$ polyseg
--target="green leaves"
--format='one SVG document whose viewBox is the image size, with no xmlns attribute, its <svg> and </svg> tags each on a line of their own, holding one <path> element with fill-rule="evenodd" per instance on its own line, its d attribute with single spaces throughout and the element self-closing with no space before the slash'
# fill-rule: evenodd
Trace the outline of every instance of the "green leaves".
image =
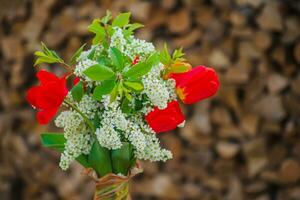
<svg viewBox="0 0 300 200">
<path fill-rule="evenodd" d="M 129 77 L 135 79 L 139 78 L 144 75 L 148 73 L 151 69 L 153 66 L 158 64 L 160 60 L 159 58 L 159 54 L 158 53 L 154 53 L 144 62 L 140 62 L 137 64 L 133 66 L 127 71 L 124 73 L 124 77 Z"/>
<path fill-rule="evenodd" d="M 120 149 L 111 150 L 111 155 L 113 172 L 116 174 L 118 174 L 120 173 L 126 176 L 128 173 L 128 171 L 131 166 L 134 159 L 133 148 L 131 144 L 125 141 Z"/>
<path fill-rule="evenodd" d="M 137 91 L 139 91 L 143 90 L 144 87 L 143 87 L 142 83 L 138 82 L 133 82 L 125 81 L 124 84 L 126 86 Z"/>
<path fill-rule="evenodd" d="M 73 65 L 75 64 L 77 59 L 81 54 L 83 50 L 83 48 L 87 45 L 85 44 L 81 46 L 73 55 L 70 60 L 70 64 Z"/>
<path fill-rule="evenodd" d="M 101 26 L 99 22 L 101 21 L 98 19 L 94 19 L 96 20 L 93 20 L 92 24 L 89 25 L 88 28 L 89 31 L 95 34 L 94 39 L 93 37 L 92 43 L 93 45 L 98 44 L 105 39 L 106 32 L 105 31 L 104 27 Z"/>
<path fill-rule="evenodd" d="M 160 58 L 161 62 L 165 65 L 169 65 L 175 62 L 184 60 L 183 57 L 185 55 L 182 50 L 182 47 L 178 49 L 175 49 L 175 50 L 172 55 L 172 57 L 169 53 L 169 51 L 167 45 L 168 44 L 164 44 L 164 50 L 160 52 Z"/>
<path fill-rule="evenodd" d="M 166 65 L 171 64 L 172 60 L 172 59 L 169 53 L 168 48 L 166 42 L 164 45 L 164 50 L 160 52 L 160 59 L 162 63 Z"/>
<path fill-rule="evenodd" d="M 83 84 L 81 81 L 79 82 L 72 88 L 71 93 L 73 98 L 78 102 L 80 101 L 84 94 L 84 91 Z"/>
<path fill-rule="evenodd" d="M 115 74 L 110 68 L 100 64 L 95 64 L 84 71 L 83 73 L 92 80 L 95 81 L 100 81 L 107 80 L 113 77 Z"/>
<path fill-rule="evenodd" d="M 34 53 L 37 58 L 37 59 L 34 64 L 35 66 L 42 63 L 64 63 L 64 61 L 52 50 L 48 49 L 44 43 L 40 43 L 42 44 L 42 51 L 37 51 Z"/>
<path fill-rule="evenodd" d="M 94 89 L 93 95 L 94 99 L 101 101 L 99 100 L 101 100 L 103 95 L 110 94 L 113 89 L 114 88 L 116 84 L 115 80 L 106 80 L 100 83 L 102 84 L 98 86 Z"/>
<path fill-rule="evenodd" d="M 66 139 L 65 139 L 63 134 L 61 133 L 51 133 L 45 132 L 47 133 L 42 133 L 41 136 L 42 145 L 45 147 L 55 149 L 59 151 L 63 151 L 65 142 L 66 142 Z"/>
<path fill-rule="evenodd" d="M 126 25 L 126 27 L 123 31 L 123 33 L 125 37 L 126 38 L 127 38 L 134 33 L 135 30 L 139 28 L 144 27 L 144 25 L 139 23 L 132 23 L 134 24 L 130 24 Z"/>
<path fill-rule="evenodd" d="M 110 47 L 109 53 L 113 63 L 116 67 L 117 70 L 122 70 L 124 66 L 124 59 L 122 54 L 117 48 L 113 47 L 111 49 Z"/>
<path fill-rule="evenodd" d="M 62 152 L 64 151 L 66 139 L 65 139 L 63 134 L 61 133 L 55 133 L 45 132 L 47 133 L 42 133 L 41 136 L 42 145 L 45 147 L 57 150 L 60 152 Z M 86 168 L 90 167 L 87 156 L 83 154 L 76 158 L 76 159 L 82 166 Z"/>
<path fill-rule="evenodd" d="M 100 145 L 98 141 L 95 141 L 92 147 L 89 155 L 88 160 L 92 167 L 97 173 L 98 175 L 103 176 L 107 174 L 112 172 L 112 167 L 111 163 L 110 152 L 108 149 L 101 146 Z"/>
<path fill-rule="evenodd" d="M 109 150 L 106 148 L 101 146 L 98 141 L 95 141 L 92 146 L 91 150 L 88 156 L 84 155 L 83 154 L 76 158 L 77 161 L 86 168 L 92 167 L 96 172 L 100 176 L 104 176 L 109 173 L 113 173 L 117 174 L 120 173 L 124 175 L 128 175 L 128 171 L 135 162 L 134 154 L 132 145 L 130 143 L 126 142 L 123 143 L 121 149 Z M 45 147 L 51 148 L 63 152 L 65 145 L 66 140 L 62 133 L 44 133 L 41 135 L 42 145 Z"/>
<path fill-rule="evenodd" d="M 173 52 L 172 59 L 175 61 L 179 59 L 183 59 L 182 58 L 185 54 L 183 52 L 183 48 L 182 47 L 178 49 L 177 49 Z"/>
<path fill-rule="evenodd" d="M 118 90 L 120 83 L 117 83 L 114 87 L 110 94 L 110 102 L 116 101 L 115 100 L 118 94 Z"/>
<path fill-rule="evenodd" d="M 128 24 L 129 22 L 130 17 L 131 13 L 129 12 L 125 13 L 121 13 L 113 20 L 112 25 L 113 26 L 123 27 L 124 26 Z"/>
</svg>

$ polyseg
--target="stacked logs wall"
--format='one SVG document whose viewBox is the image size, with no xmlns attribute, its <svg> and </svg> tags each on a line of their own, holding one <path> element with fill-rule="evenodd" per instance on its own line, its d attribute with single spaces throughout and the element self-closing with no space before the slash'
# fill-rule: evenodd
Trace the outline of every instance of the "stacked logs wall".
<svg viewBox="0 0 300 200">
<path fill-rule="evenodd" d="M 91 37 L 87 30 L 87 26 L 93 19 L 104 15 L 107 8 L 115 13 L 126 10 L 131 11 L 134 20 L 147 25 L 137 33 L 138 37 L 154 42 L 157 47 L 162 47 L 165 40 L 172 48 L 183 46 L 189 61 L 194 65 L 201 64 L 214 67 L 220 76 L 221 87 L 216 97 L 194 105 L 191 109 L 184 109 L 188 117 L 186 127 L 169 133 L 161 134 L 162 143 L 173 151 L 174 159 L 165 163 L 144 163 L 144 174 L 135 179 L 132 192 L 134 199 L 194 199 L 211 200 L 215 199 L 242 200 L 279 200 L 300 199 L 300 117 L 300 69 L 300 28 L 299 23 L 300 2 L 290 0 L 283 1 L 269 0 L 184 0 L 140 1 L 106 0 L 98 1 L 20 0 L 1 0 L 0 11 L 1 26 L 0 31 L 0 140 L 1 144 L 0 159 L 0 187 L 1 199 L 50 199 L 89 199 L 93 191 L 93 183 L 81 175 L 81 167 L 74 164 L 68 172 L 62 172 L 58 166 L 59 156 L 56 152 L 40 147 L 39 133 L 45 130 L 55 130 L 52 126 L 46 127 L 39 126 L 35 121 L 34 112 L 24 100 L 25 89 L 34 84 L 33 51 L 40 49 L 40 41 L 44 41 L 49 47 L 55 49 L 65 58 L 69 58 L 74 51 Z M 58 67 L 52 67 L 58 75 L 64 71 Z"/>
</svg>

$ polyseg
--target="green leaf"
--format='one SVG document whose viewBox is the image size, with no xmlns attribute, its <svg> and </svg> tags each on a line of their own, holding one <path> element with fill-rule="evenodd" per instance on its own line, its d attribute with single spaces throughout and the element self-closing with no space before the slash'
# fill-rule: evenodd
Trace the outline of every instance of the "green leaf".
<svg viewBox="0 0 300 200">
<path fill-rule="evenodd" d="M 101 101 L 99 100 L 101 100 L 103 95 L 110 94 L 116 84 L 115 80 L 106 80 L 100 83 L 102 84 L 98 86 L 94 89 L 93 95 L 94 99 Z"/>
<path fill-rule="evenodd" d="M 118 94 L 119 83 L 117 83 L 114 87 L 110 94 L 110 102 L 114 102 L 115 101 Z"/>
<path fill-rule="evenodd" d="M 126 99 L 128 99 L 130 102 L 132 100 L 132 96 L 131 95 L 128 91 L 124 91 L 124 92 Z"/>
<path fill-rule="evenodd" d="M 104 16 L 101 20 L 102 23 L 106 25 L 112 18 L 112 15 L 110 11 L 108 9 L 106 12 L 106 16 Z"/>
<path fill-rule="evenodd" d="M 101 123 L 100 124 L 101 121 L 99 117 L 98 113 L 96 113 L 93 120 L 93 125 L 96 129 L 100 127 Z"/>
<path fill-rule="evenodd" d="M 173 52 L 172 59 L 174 60 L 182 58 L 185 54 L 183 52 L 183 48 L 182 47 L 178 49 L 177 49 Z"/>
<path fill-rule="evenodd" d="M 131 13 L 129 12 L 125 13 L 123 13 L 119 14 L 114 20 L 113 19 L 112 26 L 114 26 L 122 27 L 128 24 L 129 22 L 130 17 Z"/>
<path fill-rule="evenodd" d="M 172 59 L 169 53 L 169 52 L 166 42 L 164 45 L 164 50 L 160 52 L 160 59 L 163 64 L 167 65 L 171 63 L 172 61 Z"/>
<path fill-rule="evenodd" d="M 92 41 L 92 43 L 93 45 L 98 44 L 103 40 L 105 39 L 105 34 L 106 36 L 105 29 L 105 28 L 101 26 L 99 22 L 101 21 L 98 19 L 94 19 L 96 20 L 93 20 L 92 24 L 89 25 L 88 28 L 89 31 L 94 33 L 95 34 L 96 34 Z"/>
<path fill-rule="evenodd" d="M 110 47 L 109 53 L 114 65 L 115 65 L 118 70 L 122 70 L 124 66 L 124 59 L 122 54 L 117 48 L 113 47 L 111 49 Z"/>
<path fill-rule="evenodd" d="M 63 133 L 56 133 L 44 132 L 46 133 L 42 133 L 41 136 L 42 145 L 45 147 L 55 149 L 61 151 L 63 151 L 66 140 L 64 137 Z"/>
<path fill-rule="evenodd" d="M 108 149 L 101 146 L 100 145 L 98 141 L 95 141 L 92 147 L 88 158 L 89 162 L 92 167 L 97 173 L 97 174 L 101 176 L 105 176 L 107 174 L 112 172 L 112 168 L 111 163 L 110 153 Z"/>
<path fill-rule="evenodd" d="M 99 55 L 101 56 L 97 57 L 97 62 L 102 65 L 109 66 L 111 65 L 111 60 L 107 57 L 109 56 L 103 55 Z"/>
<path fill-rule="evenodd" d="M 79 82 L 72 88 L 71 93 L 73 98 L 78 102 L 81 100 L 84 94 L 84 91 L 83 84 L 81 81 Z"/>
<path fill-rule="evenodd" d="M 123 86 L 123 82 L 121 82 L 123 81 L 119 82 L 118 91 L 118 93 L 122 99 L 124 91 L 128 90 Z"/>
<path fill-rule="evenodd" d="M 115 30 L 113 27 L 114 26 L 107 25 L 107 34 L 108 32 L 109 36 L 112 36 L 114 34 Z M 108 44 L 107 46 L 109 46 Z"/>
<path fill-rule="evenodd" d="M 41 43 L 42 47 L 42 51 L 36 51 L 34 54 L 38 57 L 34 64 L 35 66 L 42 63 L 63 63 L 64 61 L 52 50 L 48 49 L 46 45 L 43 42 Z"/>
<path fill-rule="evenodd" d="M 110 68 L 100 64 L 95 64 L 84 71 L 83 73 L 88 77 L 94 81 L 101 81 L 111 79 L 115 74 Z"/>
<path fill-rule="evenodd" d="M 121 105 L 122 112 L 128 114 L 132 111 L 132 108 L 130 106 L 130 101 L 126 98 L 124 98 Z"/>
<path fill-rule="evenodd" d="M 144 89 L 142 88 L 144 88 L 142 83 L 138 82 L 133 82 L 125 81 L 124 84 L 125 85 L 130 88 L 135 89 L 133 90 L 140 91 Z"/>
<path fill-rule="evenodd" d="M 45 147 L 57 150 L 60 152 L 62 152 L 64 151 L 66 139 L 64 137 L 63 133 L 56 133 L 44 132 L 46 133 L 42 133 L 41 136 L 42 145 Z M 89 169 L 90 165 L 88 162 L 88 158 L 87 156 L 82 154 L 75 159 L 84 167 Z"/>
<path fill-rule="evenodd" d="M 87 58 L 93 60 L 94 59 L 95 51 L 96 53 L 96 49 L 94 46 L 90 51 L 88 55 L 87 54 Z"/>
<path fill-rule="evenodd" d="M 88 160 L 88 156 L 83 154 L 82 154 L 76 158 L 76 162 L 77 160 L 82 166 L 86 168 L 90 168 L 91 166 Z"/>
<path fill-rule="evenodd" d="M 142 27 L 144 27 L 144 25 L 139 23 L 132 23 L 134 24 L 129 24 L 128 29 L 128 30 L 133 31 Z"/>
<path fill-rule="evenodd" d="M 132 23 L 134 24 L 129 24 L 125 27 L 127 28 L 123 30 L 123 35 L 124 33 L 125 38 L 127 38 L 133 34 L 135 30 L 139 28 L 144 27 L 144 25 L 139 23 Z"/>
<path fill-rule="evenodd" d="M 154 53 L 145 61 L 147 62 L 140 62 L 137 64 L 133 66 L 127 71 L 124 73 L 124 77 L 131 78 L 138 78 L 146 74 L 150 71 L 153 66 L 158 64 L 160 60 L 159 59 L 159 55 L 158 53 Z"/>
<path fill-rule="evenodd" d="M 83 50 L 86 45 L 87 44 L 85 44 L 81 46 L 73 55 L 70 60 L 70 64 L 73 65 L 76 63 L 77 59 L 81 54 Z"/>
<path fill-rule="evenodd" d="M 133 148 L 131 144 L 125 141 L 120 149 L 111 150 L 111 155 L 113 172 L 116 174 L 118 174 L 120 173 L 126 176 L 127 175 L 132 163 L 133 158 L 134 160 Z"/>
</svg>

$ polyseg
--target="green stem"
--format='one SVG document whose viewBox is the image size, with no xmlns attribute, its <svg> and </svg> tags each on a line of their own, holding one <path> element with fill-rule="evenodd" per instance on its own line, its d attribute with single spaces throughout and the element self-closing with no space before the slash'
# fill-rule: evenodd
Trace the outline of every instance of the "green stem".
<svg viewBox="0 0 300 200">
<path fill-rule="evenodd" d="M 83 114 L 77 107 L 67 100 L 65 98 L 64 103 L 65 103 L 72 108 L 81 115 L 86 122 L 92 130 L 94 132 L 96 131 L 95 128 L 91 122 L 86 115 Z"/>
</svg>

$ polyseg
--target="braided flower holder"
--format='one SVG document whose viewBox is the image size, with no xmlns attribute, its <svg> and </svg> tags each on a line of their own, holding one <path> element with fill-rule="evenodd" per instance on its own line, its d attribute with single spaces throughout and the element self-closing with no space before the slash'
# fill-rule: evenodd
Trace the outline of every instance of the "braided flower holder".
<svg viewBox="0 0 300 200">
<path fill-rule="evenodd" d="M 130 180 L 138 174 L 142 173 L 144 171 L 143 170 L 138 162 L 137 162 L 135 167 L 132 168 L 127 176 L 112 174 L 114 173 L 110 173 L 100 178 L 99 179 L 96 173 L 92 168 L 86 169 L 83 172 L 84 175 L 88 175 L 95 183 L 95 191 L 93 199 L 96 200 L 131 200 L 129 187 L 130 181 Z"/>
</svg>

